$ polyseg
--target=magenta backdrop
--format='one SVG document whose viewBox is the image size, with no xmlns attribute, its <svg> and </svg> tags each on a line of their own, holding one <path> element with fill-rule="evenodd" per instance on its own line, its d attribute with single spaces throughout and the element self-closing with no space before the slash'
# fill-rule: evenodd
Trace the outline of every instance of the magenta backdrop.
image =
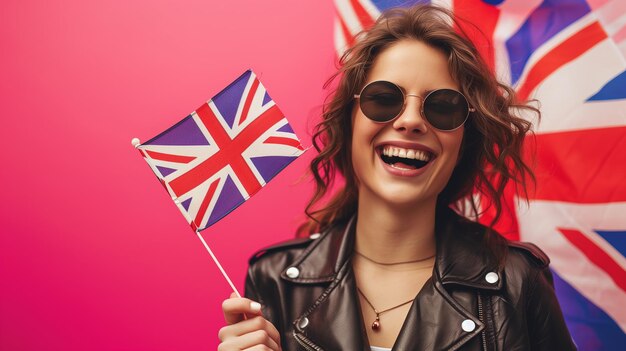
<svg viewBox="0 0 626 351">
<path fill-rule="evenodd" d="M 229 287 L 147 165 L 129 143 L 134 136 L 145 141 L 187 115 L 249 67 L 255 70 L 306 145 L 310 145 L 310 131 L 326 94 L 321 85 L 333 71 L 332 22 L 333 10 L 331 1 L 165 1 L 20 1 L 3 1 L 0 7 L 0 104 L 4 126 L 0 128 L 1 193 L 0 222 L 0 350 L 214 350 L 217 345 L 217 330 L 224 324 L 219 303 L 229 295 Z M 247 258 L 258 248 L 293 236 L 312 185 L 308 180 L 298 183 L 312 155 L 310 151 L 295 162 L 250 201 L 203 234 L 239 288 L 243 287 Z"/>
</svg>

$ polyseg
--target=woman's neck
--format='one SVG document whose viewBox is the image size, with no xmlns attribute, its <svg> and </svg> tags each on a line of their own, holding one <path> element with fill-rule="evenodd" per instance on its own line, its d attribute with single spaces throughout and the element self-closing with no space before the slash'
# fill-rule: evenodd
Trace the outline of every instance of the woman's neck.
<svg viewBox="0 0 626 351">
<path fill-rule="evenodd" d="M 356 238 L 355 249 L 373 259 L 383 262 L 405 261 L 419 259 L 433 255 L 436 251 L 434 235 L 436 200 L 407 206 L 403 204 L 395 206 L 379 199 L 373 199 L 362 193 L 359 199 L 356 229 Z"/>
</svg>

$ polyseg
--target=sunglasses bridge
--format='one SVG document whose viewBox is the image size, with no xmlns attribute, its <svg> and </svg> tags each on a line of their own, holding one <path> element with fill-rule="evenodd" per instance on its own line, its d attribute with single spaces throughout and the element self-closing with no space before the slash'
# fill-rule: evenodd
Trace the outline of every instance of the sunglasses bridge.
<svg viewBox="0 0 626 351">
<path fill-rule="evenodd" d="M 429 96 L 424 97 L 414 94 L 404 94 L 403 92 L 403 106 L 402 110 L 403 112 L 406 107 L 407 103 L 407 98 L 410 97 L 414 97 L 418 98 L 421 102 L 419 107 L 419 111 L 422 117 L 426 117 L 424 115 L 424 105 L 425 99 Z M 400 114 L 398 114 L 394 119 L 400 116 Z"/>
</svg>

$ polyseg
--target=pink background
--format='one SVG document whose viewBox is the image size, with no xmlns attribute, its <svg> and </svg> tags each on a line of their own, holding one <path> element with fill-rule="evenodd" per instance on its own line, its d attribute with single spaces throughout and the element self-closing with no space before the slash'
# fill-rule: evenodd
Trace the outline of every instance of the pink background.
<svg viewBox="0 0 626 351">
<path fill-rule="evenodd" d="M 229 295 L 229 287 L 158 181 L 129 141 L 135 136 L 145 141 L 180 120 L 248 68 L 253 68 L 308 147 L 311 131 L 327 92 L 321 86 L 333 71 L 332 21 L 334 12 L 330 1 L 257 0 L 233 1 L 101 1 L 3 1 L 0 6 L 0 105 L 4 124 L 0 129 L 1 192 L 0 223 L 0 350 L 214 350 L 217 345 L 217 330 L 224 324 L 219 303 Z M 237 285 L 242 289 L 248 257 L 258 248 L 293 236 L 312 186 L 308 180 L 299 181 L 313 152 L 307 152 L 248 202 L 203 234 Z"/>
</svg>

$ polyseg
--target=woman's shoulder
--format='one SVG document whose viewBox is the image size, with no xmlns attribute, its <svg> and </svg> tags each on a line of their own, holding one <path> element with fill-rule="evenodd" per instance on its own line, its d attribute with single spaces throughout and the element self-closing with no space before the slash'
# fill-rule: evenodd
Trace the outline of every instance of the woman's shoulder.
<svg viewBox="0 0 626 351">
<path fill-rule="evenodd" d="M 509 292 L 512 290 L 519 289 L 527 293 L 536 290 L 537 286 L 542 286 L 548 289 L 552 290 L 552 276 L 549 267 L 550 259 L 537 245 L 529 242 L 509 241 L 507 243 L 508 251 L 505 258 L 504 267 L 504 273 L 506 277 Z"/>
<path fill-rule="evenodd" d="M 500 244 L 488 246 L 490 250 L 502 250 L 506 251 L 504 256 L 510 255 L 524 259 L 530 264 L 543 268 L 547 267 L 550 262 L 548 257 L 536 244 L 529 242 L 525 242 L 513 240 L 507 238 L 496 230 L 477 221 L 471 220 L 466 217 L 449 210 L 447 215 L 452 217 L 453 221 L 459 226 L 466 235 L 475 236 L 470 240 L 478 240 L 484 242 L 497 242 Z M 492 252 L 496 256 L 500 256 L 496 252 Z"/>
<path fill-rule="evenodd" d="M 516 260 L 522 260 L 528 264 L 534 267 L 541 269 L 548 267 L 550 260 L 547 254 L 539 248 L 536 244 L 529 242 L 525 242 L 508 240 L 507 245 L 509 250 L 508 255 L 513 257 L 511 258 Z"/>
<path fill-rule="evenodd" d="M 345 255 L 339 255 L 339 248 L 344 247 L 344 239 L 351 236 L 346 236 L 353 222 L 350 218 L 348 221 L 336 222 L 323 229 L 321 233 L 314 233 L 307 236 L 280 242 L 257 251 L 249 260 L 248 279 L 272 285 L 278 282 L 285 285 L 289 282 L 299 284 L 328 282 L 337 272 L 336 261 L 344 262 Z"/>
<path fill-rule="evenodd" d="M 462 247 L 467 250 L 475 250 L 479 251 L 486 250 L 486 255 L 498 260 L 502 257 L 504 266 L 523 266 L 530 269 L 542 269 L 548 267 L 550 261 L 548 256 L 534 243 L 518 241 L 509 239 L 501 234 L 496 230 L 481 223 L 467 218 L 449 210 L 446 217 L 452 225 L 447 230 L 453 233 L 445 238 L 459 241 Z M 464 233 L 460 238 L 457 233 Z"/>
<path fill-rule="evenodd" d="M 292 239 L 280 242 L 263 248 L 254 253 L 249 260 L 249 265 L 246 280 L 246 296 L 247 296 L 263 303 L 268 303 L 259 295 L 273 290 L 269 287 L 274 287 L 283 280 L 280 278 L 288 274 L 289 265 L 307 249 L 315 240 L 317 236 L 313 236 Z"/>
<path fill-rule="evenodd" d="M 287 261 L 291 258 L 292 259 L 300 255 L 303 251 L 307 249 L 310 244 L 320 237 L 320 233 L 312 234 L 306 237 L 300 237 L 287 240 L 276 243 L 258 250 L 250 257 L 248 262 L 251 267 L 260 264 L 264 265 L 268 264 L 273 265 L 281 261 Z"/>
<path fill-rule="evenodd" d="M 288 265 L 311 256 L 327 255 L 330 251 L 334 251 L 333 247 L 339 245 L 345 234 L 345 230 L 353 220 L 349 219 L 344 221 L 338 221 L 331 224 L 324 228 L 321 232 L 280 242 L 261 249 L 254 253 L 249 260 L 249 265 L 252 270 L 259 267 L 272 268 L 279 270 L 290 266 Z"/>
</svg>

